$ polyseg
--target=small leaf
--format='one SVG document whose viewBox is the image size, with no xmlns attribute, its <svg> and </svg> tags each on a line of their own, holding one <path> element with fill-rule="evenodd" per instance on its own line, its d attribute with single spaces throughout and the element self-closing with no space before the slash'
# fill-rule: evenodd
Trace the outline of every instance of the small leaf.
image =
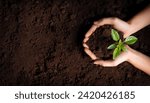
<svg viewBox="0 0 150 103">
<path fill-rule="evenodd" d="M 112 38 L 114 41 L 118 41 L 120 38 L 120 37 L 117 31 L 113 29 L 111 29 L 111 34 Z"/>
<path fill-rule="evenodd" d="M 126 38 L 124 42 L 129 45 L 134 44 L 138 39 L 134 36 L 130 36 Z"/>
<path fill-rule="evenodd" d="M 122 44 L 122 40 L 120 38 L 119 43 L 120 44 Z"/>
<path fill-rule="evenodd" d="M 122 51 L 126 52 L 127 50 L 127 49 L 124 44 L 121 46 Z"/>
<path fill-rule="evenodd" d="M 106 48 L 108 49 L 115 49 L 116 48 L 116 44 L 111 44 L 111 45 Z"/>
<path fill-rule="evenodd" d="M 121 47 L 123 43 L 121 39 L 120 38 L 118 45 L 118 51 L 121 52 Z"/>
<path fill-rule="evenodd" d="M 119 55 L 120 53 L 122 49 L 121 50 L 121 46 L 122 45 L 118 46 L 118 49 Z"/>
<path fill-rule="evenodd" d="M 113 59 L 115 59 L 120 53 L 118 48 L 115 48 L 114 52 L 113 50 Z"/>
<path fill-rule="evenodd" d="M 118 47 L 121 47 L 122 45 L 123 44 L 121 39 L 120 38 L 118 45 Z"/>
</svg>

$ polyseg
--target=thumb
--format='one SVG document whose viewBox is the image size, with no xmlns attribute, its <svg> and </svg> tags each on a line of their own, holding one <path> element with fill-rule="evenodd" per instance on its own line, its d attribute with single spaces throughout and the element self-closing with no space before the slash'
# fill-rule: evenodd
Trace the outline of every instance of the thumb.
<svg viewBox="0 0 150 103">
<path fill-rule="evenodd" d="M 105 60 L 107 61 L 101 60 L 98 60 L 94 61 L 94 64 L 103 66 L 104 67 L 112 67 L 116 66 L 115 62 L 112 60 Z"/>
<path fill-rule="evenodd" d="M 126 38 L 131 35 L 129 34 L 125 33 L 127 34 L 123 34 L 123 38 Z"/>
<path fill-rule="evenodd" d="M 127 31 L 125 32 L 123 32 L 123 38 L 126 38 L 132 34 L 131 32 Z"/>
</svg>

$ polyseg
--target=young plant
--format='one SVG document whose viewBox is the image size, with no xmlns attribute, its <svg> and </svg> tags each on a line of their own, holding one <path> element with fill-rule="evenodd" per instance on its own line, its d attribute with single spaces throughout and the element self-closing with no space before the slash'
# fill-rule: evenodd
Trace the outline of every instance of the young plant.
<svg viewBox="0 0 150 103">
<path fill-rule="evenodd" d="M 107 47 L 107 49 L 114 49 L 113 54 L 113 59 L 114 59 L 119 56 L 121 52 L 126 51 L 127 51 L 127 47 L 126 49 L 125 45 L 131 45 L 135 43 L 138 39 L 134 36 L 130 36 L 128 37 L 123 41 L 121 40 L 119 34 L 116 30 L 112 29 L 111 30 L 111 35 L 112 39 L 116 42 Z"/>
</svg>

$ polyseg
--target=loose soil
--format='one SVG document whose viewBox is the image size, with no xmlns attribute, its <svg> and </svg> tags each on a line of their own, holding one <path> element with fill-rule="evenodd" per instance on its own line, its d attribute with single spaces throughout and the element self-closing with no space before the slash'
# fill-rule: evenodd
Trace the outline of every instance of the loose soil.
<svg viewBox="0 0 150 103">
<path fill-rule="evenodd" d="M 119 66 L 111 68 L 106 68 L 99 66 L 94 65 L 89 57 L 84 53 L 82 45 L 82 41 L 85 34 L 91 26 L 94 21 L 104 17 L 118 17 L 124 20 L 128 20 L 129 19 L 149 4 L 149 0 L 73 0 L 15 0 L 0 0 L 0 85 L 150 85 L 150 76 L 132 66 L 132 65 L 126 62 L 119 65 Z M 90 46 L 96 54 L 104 59 L 108 59 L 111 57 L 111 53 L 104 48 L 112 42 L 110 36 L 110 26 L 105 26 L 99 29 L 94 33 L 98 35 L 91 38 L 89 42 L 91 42 Z M 150 35 L 149 37 L 150 30 L 150 26 L 148 26 L 133 35 L 139 38 L 138 42 L 134 45 L 132 47 L 137 50 L 149 56 L 150 56 Z"/>
</svg>

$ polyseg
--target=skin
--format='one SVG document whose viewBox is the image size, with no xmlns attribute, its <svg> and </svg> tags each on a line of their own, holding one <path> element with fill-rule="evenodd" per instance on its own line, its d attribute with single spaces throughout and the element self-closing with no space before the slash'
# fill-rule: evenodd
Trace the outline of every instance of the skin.
<svg viewBox="0 0 150 103">
<path fill-rule="evenodd" d="M 87 54 L 92 60 L 96 60 L 94 62 L 94 64 L 99 65 L 106 67 L 113 67 L 118 65 L 126 61 L 130 63 L 137 68 L 146 73 L 149 75 L 150 75 L 150 57 L 147 56 L 133 49 L 128 46 L 126 46 L 127 50 L 126 52 L 122 52 L 115 60 L 109 60 L 103 61 L 105 60 L 99 60 L 94 53 L 90 50 L 88 45 L 86 43 L 95 30 L 101 26 L 106 25 L 112 25 L 113 27 L 114 28 L 123 33 L 123 37 L 125 38 L 129 36 L 143 28 L 149 25 L 150 23 L 150 6 L 149 6 L 139 13 L 133 17 L 133 18 L 126 22 L 118 18 L 114 17 L 104 18 L 97 21 L 95 21 L 93 25 L 85 35 L 85 37 L 83 41 L 83 47 L 86 49 L 84 49 Z"/>
</svg>

